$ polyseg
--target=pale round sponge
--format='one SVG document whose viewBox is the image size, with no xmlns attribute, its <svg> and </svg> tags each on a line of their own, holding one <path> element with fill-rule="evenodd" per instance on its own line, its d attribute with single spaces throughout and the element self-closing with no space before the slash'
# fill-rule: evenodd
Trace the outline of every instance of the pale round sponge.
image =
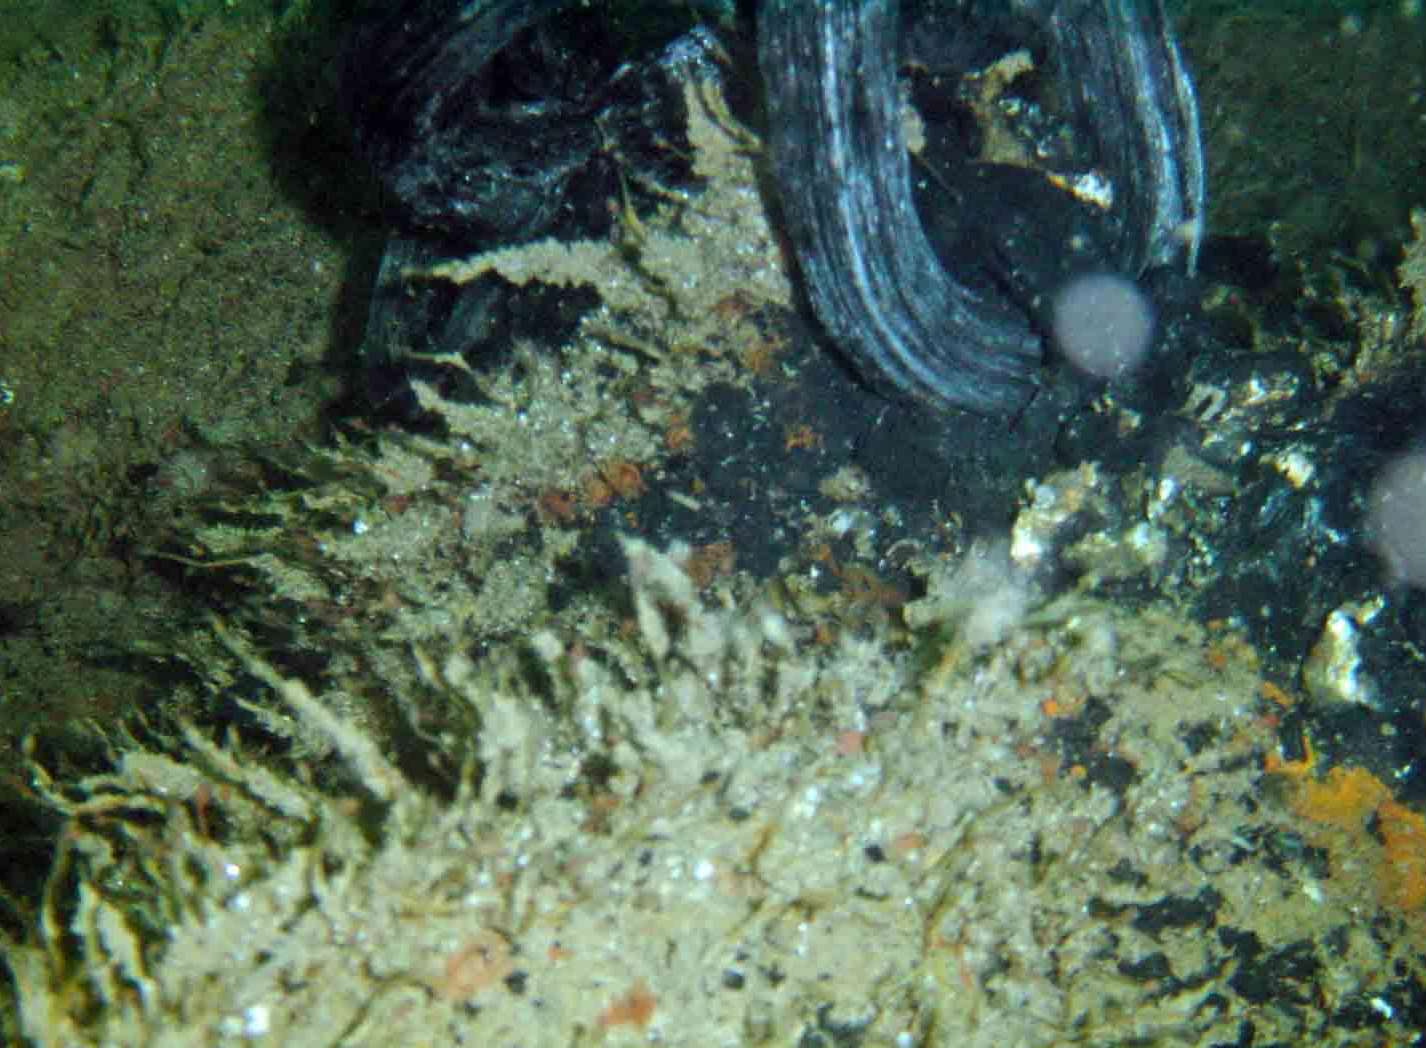
<svg viewBox="0 0 1426 1048">
<path fill-rule="evenodd" d="M 1076 367 L 1099 378 L 1116 379 L 1137 367 L 1150 348 L 1154 325 L 1154 310 L 1147 296 L 1131 281 L 1121 276 L 1107 273 L 1093 273 L 1073 278 L 1057 291 L 1053 300 L 1051 316 L 1055 339 L 1065 355 Z"/>
<path fill-rule="evenodd" d="M 1392 580 L 1426 588 L 1426 450 L 1418 450 L 1404 455 L 1389 463 L 1377 477 L 1372 489 L 1368 522 L 1372 543 L 1385 562 Z"/>
</svg>

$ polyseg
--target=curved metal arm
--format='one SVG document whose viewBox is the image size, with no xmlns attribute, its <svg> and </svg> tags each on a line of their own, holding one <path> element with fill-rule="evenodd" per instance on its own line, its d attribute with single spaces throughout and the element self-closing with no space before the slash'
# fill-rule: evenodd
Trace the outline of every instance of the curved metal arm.
<svg viewBox="0 0 1426 1048">
<path fill-rule="evenodd" d="M 1041 345 L 1026 316 L 1009 304 L 977 292 L 940 266 L 913 207 L 898 93 L 898 5 L 896 0 L 767 0 L 759 15 L 759 59 L 766 93 L 773 164 L 792 240 L 813 308 L 822 324 L 866 375 L 924 400 L 985 413 L 1013 412 L 1032 391 Z M 1075 114 L 1121 188 L 1119 266 L 1131 273 L 1170 261 L 1186 244 L 1192 266 L 1203 203 L 1203 176 L 1194 94 L 1158 0 L 1020 0 L 1019 10 L 1043 24 Z"/>
</svg>

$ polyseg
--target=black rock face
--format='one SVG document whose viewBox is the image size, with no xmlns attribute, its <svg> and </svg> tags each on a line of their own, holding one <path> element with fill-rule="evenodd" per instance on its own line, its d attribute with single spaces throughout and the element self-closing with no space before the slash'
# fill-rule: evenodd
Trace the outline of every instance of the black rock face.
<svg viewBox="0 0 1426 1048">
<path fill-rule="evenodd" d="M 670 34 L 652 32 L 641 41 L 643 55 L 629 55 L 629 38 L 619 36 L 605 14 L 571 7 L 567 0 L 501 0 L 482 4 L 408 1 L 357 29 L 342 81 L 358 144 L 389 193 L 393 218 L 404 233 L 470 246 L 482 242 L 521 242 L 544 236 L 598 235 L 607 231 L 615 215 L 607 206 L 631 180 L 621 177 L 621 165 L 638 163 L 641 175 L 668 185 L 688 182 L 687 149 L 682 139 L 682 99 L 669 78 L 658 72 Z"/>
<path fill-rule="evenodd" d="M 649 188 L 692 185 L 683 100 L 676 74 L 694 50 L 678 40 L 687 20 L 640 27 L 637 52 L 605 11 L 576 9 L 555 0 L 501 0 L 481 4 L 412 0 L 372 15 L 354 31 L 342 77 L 343 93 L 358 147 L 386 190 L 392 233 L 372 295 L 363 360 L 373 406 L 385 416 L 420 422 L 407 382 L 418 373 L 453 398 L 473 395 L 463 374 L 429 362 L 450 353 L 488 362 L 523 334 L 558 340 L 598 301 L 588 288 L 564 289 L 538 284 L 519 289 L 493 275 L 462 285 L 408 276 L 440 260 L 549 237 L 567 240 L 607 238 L 626 207 L 637 213 L 654 205 Z"/>
</svg>

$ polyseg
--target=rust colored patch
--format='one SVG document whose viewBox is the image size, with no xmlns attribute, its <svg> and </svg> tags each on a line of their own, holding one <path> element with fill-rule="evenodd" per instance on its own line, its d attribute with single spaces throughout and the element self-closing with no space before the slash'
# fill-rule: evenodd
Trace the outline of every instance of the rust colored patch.
<svg viewBox="0 0 1426 1048">
<path fill-rule="evenodd" d="M 686 414 L 680 413 L 672 418 L 664 431 L 663 438 L 665 449 L 671 453 L 676 454 L 688 452 L 694 446 L 694 434 Z"/>
<path fill-rule="evenodd" d="M 1419 911 L 1426 907 L 1426 817 L 1392 799 L 1390 788 L 1365 769 L 1332 767 L 1321 780 L 1313 774 L 1317 756 L 1308 743 L 1305 758 L 1299 761 L 1286 761 L 1272 753 L 1265 759 L 1265 772 L 1287 779 L 1292 791 L 1287 803 L 1295 815 L 1352 834 L 1366 834 L 1368 819 L 1374 815 L 1381 848 L 1376 869 L 1376 880 L 1382 904 L 1408 911 Z"/>
<path fill-rule="evenodd" d="M 767 337 L 761 337 L 752 339 L 740 352 L 740 360 L 744 368 L 760 377 L 767 377 L 774 371 L 778 357 L 784 347 L 779 339 Z"/>
<path fill-rule="evenodd" d="M 595 473 L 585 478 L 581 486 L 581 502 L 593 509 L 601 509 L 609 505 L 614 500 L 614 492 L 601 474 Z"/>
<path fill-rule="evenodd" d="M 1289 693 L 1271 681 L 1262 681 L 1259 686 L 1259 693 L 1265 699 L 1281 707 L 1288 708 L 1295 705 L 1295 700 Z"/>
<path fill-rule="evenodd" d="M 391 516 L 398 516 L 406 512 L 412 501 L 412 497 L 408 494 L 392 494 L 384 497 L 381 501 L 382 508 Z"/>
<path fill-rule="evenodd" d="M 753 303 L 744 291 L 738 290 L 720 298 L 713 306 L 711 310 L 714 316 L 724 323 L 736 323 L 749 315 L 753 308 Z"/>
<path fill-rule="evenodd" d="M 1306 818 L 1350 831 L 1360 830 L 1368 816 L 1391 797 L 1389 789 L 1366 769 L 1333 767 L 1321 781 L 1306 777 L 1299 781 L 1291 802 L 1294 812 Z"/>
<path fill-rule="evenodd" d="M 577 500 L 571 492 L 560 489 L 552 489 L 542 494 L 537 501 L 537 511 L 544 520 L 554 523 L 567 524 L 574 521 L 578 512 Z"/>
<path fill-rule="evenodd" d="M 479 932 L 447 959 L 442 977 L 436 981 L 434 988 L 439 995 L 449 1000 L 462 1000 L 499 983 L 509 976 L 513 970 L 510 945 L 505 938 L 493 930 L 486 929 Z"/>
<path fill-rule="evenodd" d="M 1222 671 L 1227 667 L 1229 660 L 1228 653 L 1220 646 L 1216 644 L 1211 644 L 1204 650 L 1204 657 L 1207 664 L 1216 671 Z"/>
<path fill-rule="evenodd" d="M 902 607 L 908 599 L 908 594 L 895 585 L 884 581 L 868 566 L 857 564 L 852 564 L 838 570 L 833 568 L 840 581 L 842 592 L 848 601 L 860 605 L 892 610 Z"/>
<path fill-rule="evenodd" d="M 583 498 L 586 504 L 595 509 L 603 508 L 616 499 L 634 499 L 644 492 L 645 486 L 639 466 L 629 460 L 615 459 L 599 464 L 595 473 L 583 482 Z"/>
<path fill-rule="evenodd" d="M 924 849 L 929 842 L 922 832 L 912 830 L 902 833 L 891 840 L 890 847 L 894 854 L 901 856 Z"/>
<path fill-rule="evenodd" d="M 1426 817 L 1394 801 L 1387 800 L 1378 809 L 1379 831 L 1383 839 L 1383 860 L 1378 873 L 1384 901 L 1403 910 L 1416 911 L 1426 906 Z"/>
<path fill-rule="evenodd" d="M 735 567 L 736 555 L 732 543 L 727 541 L 720 541 L 697 547 L 692 550 L 684 566 L 684 570 L 700 590 L 704 588 L 715 578 L 731 575 Z"/>
<path fill-rule="evenodd" d="M 822 436 L 807 423 L 792 426 L 786 429 L 784 435 L 784 451 L 801 450 L 814 450 L 820 447 L 822 443 Z"/>
<path fill-rule="evenodd" d="M 598 1015 L 597 1024 L 604 1029 L 624 1025 L 645 1027 L 653 1016 L 656 1006 L 656 999 L 647 985 L 643 980 L 637 980 L 625 994 L 617 998 Z"/>
</svg>

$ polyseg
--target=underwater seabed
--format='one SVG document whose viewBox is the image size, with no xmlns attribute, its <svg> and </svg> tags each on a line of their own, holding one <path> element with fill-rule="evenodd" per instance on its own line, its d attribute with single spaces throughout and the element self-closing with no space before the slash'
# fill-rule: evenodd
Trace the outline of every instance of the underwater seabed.
<svg viewBox="0 0 1426 1048">
<path fill-rule="evenodd" d="M 415 647 L 400 667 L 385 659 L 364 669 L 412 713 L 413 748 L 396 764 L 361 726 L 345 717 L 340 673 L 308 685 L 279 673 L 233 630 L 216 631 L 231 657 L 206 667 L 218 687 L 235 673 L 263 683 L 265 698 L 241 703 L 298 754 L 282 771 L 244 745 L 219 745 L 192 729 L 160 750 L 134 745 L 112 773 L 64 787 L 37 779 L 35 787 L 71 817 L 35 943 L 10 950 L 24 1035 L 41 1045 L 390 1044 L 574 1045 L 859 1043 L 892 1045 L 1225 1044 L 1251 1030 L 1266 1043 L 1359 1044 L 1363 1026 L 1386 1043 L 1408 1044 L 1421 1015 L 1420 896 L 1426 881 L 1419 820 L 1377 795 L 1380 839 L 1364 834 L 1354 798 L 1280 764 L 1263 794 L 1262 757 L 1276 752 L 1281 694 L 1265 685 L 1247 646 L 1163 610 L 1136 611 L 1071 594 L 1028 611 L 1019 582 L 992 551 L 935 581 L 916 630 L 830 630 L 796 611 L 693 582 L 686 550 L 667 554 L 627 539 L 627 604 L 587 610 L 578 629 L 547 629 L 472 659 L 456 621 Z M 966 643 L 965 595 L 1020 608 L 977 650 Z"/>
<path fill-rule="evenodd" d="M 973 1045 L 1309 1043 L 1409 1042 L 1423 1021 L 1426 825 L 1366 770 L 1319 770 L 1310 744 L 1282 748 L 1307 699 L 1282 688 L 1233 622 L 1200 622 L 1167 601 L 1114 596 L 1114 587 L 1165 572 L 1175 518 L 1123 516 L 1120 480 L 1091 462 L 1037 480 L 998 542 L 908 536 L 881 574 L 861 566 L 902 527 L 903 505 L 876 498 L 877 479 L 825 452 L 816 429 L 775 421 L 763 473 L 718 454 L 723 470 L 766 491 L 776 521 L 799 522 L 771 574 L 744 570 L 752 543 L 648 541 L 631 530 L 681 505 L 689 520 L 716 524 L 724 491 L 715 472 L 687 481 L 688 442 L 716 443 L 717 426 L 686 413 L 690 391 L 763 382 L 761 356 L 799 361 L 761 325 L 788 290 L 760 211 L 747 207 L 748 160 L 729 131 L 694 118 L 705 189 L 679 223 L 736 229 L 736 237 L 685 237 L 650 221 L 637 275 L 623 254 L 602 244 L 542 245 L 450 263 L 450 273 L 582 274 L 621 308 L 595 313 L 576 352 L 528 345 L 488 372 L 466 371 L 479 396 L 449 401 L 433 383 L 412 383 L 440 430 L 357 429 L 328 446 L 267 452 L 257 493 L 249 464 L 173 508 L 177 537 L 148 553 L 221 614 L 171 643 L 188 679 L 155 723 L 114 744 L 115 771 L 66 784 L 34 767 L 33 793 L 69 820 L 32 940 L 9 950 L 22 1034 L 39 1044 L 391 1044 L 571 1045 L 584 1043 Z M 1079 583 L 1060 592 L 1046 563 L 1076 564 Z M 668 352 L 639 338 L 653 318 L 667 334 Z M 1189 459 L 1163 467 L 1213 490 Z M 651 279 L 678 266 L 707 280 Z M 785 465 L 812 459 L 809 482 Z"/>
<path fill-rule="evenodd" d="M 156 469 L 131 559 L 190 599 L 197 622 L 154 616 L 139 660 L 172 687 L 147 711 L 96 732 L 110 771 L 66 777 L 41 737 L 17 792 L 64 823 L 26 935 L 4 947 L 14 1000 L 0 1014 L 4 1036 L 38 1045 L 873 1045 L 1410 1045 L 1426 1030 L 1426 819 L 1392 794 L 1416 694 L 1374 663 L 1378 627 L 1408 600 L 1363 552 L 1360 592 L 1329 602 L 1308 562 L 1333 553 L 1343 475 L 1383 447 L 1314 420 L 1347 414 L 1392 429 L 1415 409 L 1391 381 L 1418 366 L 1426 328 L 1426 220 L 1398 272 L 1403 294 L 1390 310 L 1357 284 L 1274 274 L 1324 327 L 1284 325 L 1226 270 L 1209 280 L 1209 312 L 1230 349 L 1156 417 L 1129 390 L 1110 388 L 1033 474 L 1006 469 L 999 444 L 957 459 L 919 415 L 902 421 L 840 371 L 795 313 L 795 284 L 757 184 L 757 142 L 717 96 L 686 95 L 692 189 L 646 190 L 658 206 L 621 212 L 617 236 L 527 245 L 434 262 L 415 279 L 589 296 L 560 340 L 523 335 L 480 367 L 453 353 L 410 380 L 425 430 L 352 423 L 323 445 L 251 448 L 216 440 L 172 450 Z M 967 444 L 1006 431 L 965 420 Z"/>
</svg>

